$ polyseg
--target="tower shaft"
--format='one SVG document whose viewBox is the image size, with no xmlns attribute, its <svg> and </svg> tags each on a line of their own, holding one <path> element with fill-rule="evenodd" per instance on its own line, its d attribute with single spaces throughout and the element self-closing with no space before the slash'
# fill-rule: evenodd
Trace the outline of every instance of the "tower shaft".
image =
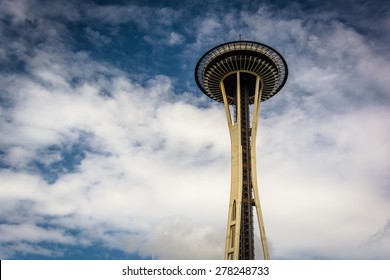
<svg viewBox="0 0 390 280">
<path fill-rule="evenodd" d="M 261 84 L 259 76 L 247 73 L 238 70 L 221 81 L 220 85 L 224 101 L 227 116 L 231 142 L 231 152 L 232 156 L 231 171 L 231 189 L 225 251 L 225 259 L 240 259 L 247 260 L 254 259 L 255 255 L 254 251 L 254 215 L 253 211 L 255 207 L 259 225 L 264 259 L 269 259 L 268 248 L 265 235 L 259 197 L 258 196 L 256 172 L 256 135 L 258 114 L 260 109 L 261 91 Z M 251 117 L 249 96 L 255 96 L 254 100 L 252 116 Z M 228 98 L 235 101 L 233 105 L 229 105 Z M 234 112 L 234 114 L 232 118 L 231 106 Z"/>
</svg>

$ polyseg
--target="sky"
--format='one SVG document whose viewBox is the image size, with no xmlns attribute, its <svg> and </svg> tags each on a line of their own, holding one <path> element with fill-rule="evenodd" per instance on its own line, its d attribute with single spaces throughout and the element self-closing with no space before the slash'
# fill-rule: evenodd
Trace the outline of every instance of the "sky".
<svg viewBox="0 0 390 280">
<path fill-rule="evenodd" d="M 208 98 L 196 87 L 193 70 L 199 58 L 216 45 L 241 38 L 267 44 L 283 55 L 289 66 L 289 77 L 282 91 L 262 104 L 257 139 L 258 183 L 271 259 L 390 259 L 390 2 L 380 0 L 232 1 L 214 0 L 152 1 L 0 0 L 0 259 L 223 259 L 230 187 L 230 139 L 223 105 Z M 256 240 L 256 257 L 261 259 L 260 246 Z"/>
</svg>

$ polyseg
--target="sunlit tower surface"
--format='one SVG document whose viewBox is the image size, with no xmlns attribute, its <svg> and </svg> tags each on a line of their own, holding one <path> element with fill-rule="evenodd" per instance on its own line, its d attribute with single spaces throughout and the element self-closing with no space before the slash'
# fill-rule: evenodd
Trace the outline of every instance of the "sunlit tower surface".
<svg viewBox="0 0 390 280">
<path fill-rule="evenodd" d="M 202 56 L 196 66 L 195 73 L 196 82 L 204 94 L 216 101 L 224 103 L 231 140 L 231 187 L 224 259 L 237 259 L 250 260 L 255 258 L 254 237 L 254 209 L 257 216 L 264 259 L 269 259 L 269 254 L 257 185 L 256 164 L 256 136 L 260 103 L 274 96 L 285 84 L 288 74 L 287 64 L 283 57 L 274 49 L 266 45 L 256 42 L 240 40 L 219 45 L 210 50 Z"/>
</svg>

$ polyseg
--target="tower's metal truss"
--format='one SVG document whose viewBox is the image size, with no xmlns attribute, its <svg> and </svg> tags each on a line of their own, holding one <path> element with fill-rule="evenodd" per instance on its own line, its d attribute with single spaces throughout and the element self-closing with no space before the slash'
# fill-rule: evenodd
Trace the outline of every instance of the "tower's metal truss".
<svg viewBox="0 0 390 280">
<path fill-rule="evenodd" d="M 227 117 L 231 141 L 231 153 L 232 157 L 231 172 L 231 188 L 228 219 L 225 252 L 225 259 L 254 259 L 254 216 L 253 209 L 255 208 L 259 226 L 264 259 L 269 259 L 269 255 L 257 186 L 256 163 L 256 139 L 260 102 L 266 100 L 276 94 L 284 85 L 288 76 L 287 64 L 281 55 L 273 49 L 260 43 L 247 41 L 237 41 L 220 45 L 212 49 L 201 58 L 196 66 L 195 75 L 196 81 L 201 90 L 208 96 L 216 101 L 224 103 Z M 251 115 L 249 106 L 253 106 Z M 230 108 L 233 107 L 233 115 Z"/>
</svg>

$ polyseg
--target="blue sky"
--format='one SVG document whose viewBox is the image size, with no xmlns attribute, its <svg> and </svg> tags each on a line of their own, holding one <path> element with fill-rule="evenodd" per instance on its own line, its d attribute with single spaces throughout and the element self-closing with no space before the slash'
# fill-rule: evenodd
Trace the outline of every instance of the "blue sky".
<svg viewBox="0 0 390 280">
<path fill-rule="evenodd" d="M 390 259 L 390 81 L 390 4 L 386 1 L 223 1 L 64 1 L 2 0 L 0 8 L 0 259 L 222 259 L 230 184 L 230 149 L 228 129 L 223 107 L 204 96 L 195 85 L 193 70 L 201 55 L 216 45 L 242 37 L 272 46 L 283 55 L 289 65 L 289 78 L 281 92 L 262 104 L 258 136 L 258 178 L 271 259 Z"/>
</svg>

